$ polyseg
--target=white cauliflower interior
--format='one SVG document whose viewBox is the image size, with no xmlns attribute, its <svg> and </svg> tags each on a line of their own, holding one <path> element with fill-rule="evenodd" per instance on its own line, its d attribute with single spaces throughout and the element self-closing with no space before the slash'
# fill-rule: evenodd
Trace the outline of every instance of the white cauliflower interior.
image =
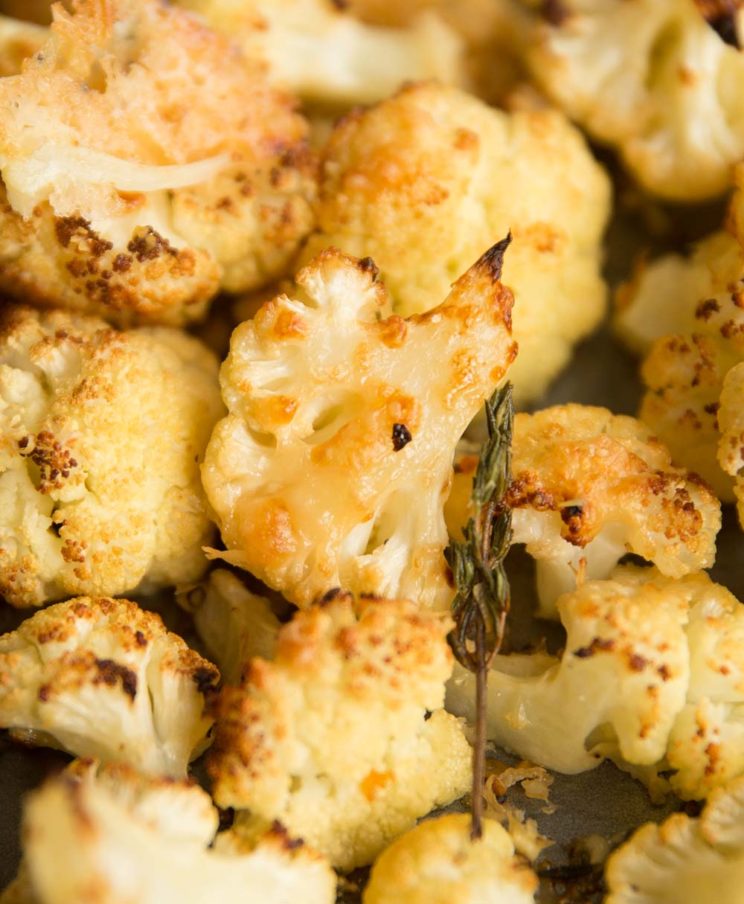
<svg viewBox="0 0 744 904">
<path fill-rule="evenodd" d="M 446 609 L 452 598 L 443 552 L 448 537 L 441 508 L 450 484 L 455 443 L 508 367 L 516 351 L 510 335 L 511 293 L 498 282 L 505 241 L 490 250 L 456 282 L 445 301 L 425 314 L 404 318 L 390 314 L 389 297 L 371 260 L 354 260 L 331 248 L 298 273 L 294 297 L 282 295 L 263 306 L 254 319 L 240 325 L 233 334 L 230 353 L 220 375 L 229 415 L 214 429 L 202 471 L 205 491 L 218 517 L 227 552 L 216 554 L 249 571 L 297 604 L 306 606 L 332 588 L 414 599 L 424 606 Z"/>
<path fill-rule="evenodd" d="M 139 587 L 144 590 L 199 578 L 207 564 L 200 547 L 214 534 L 199 478 L 199 467 L 212 427 L 222 412 L 215 357 L 202 344 L 180 332 L 162 327 L 118 332 L 99 320 L 59 311 L 44 313 L 9 305 L 0 314 L 0 594 L 14 606 L 30 606 L 78 594 L 118 595 Z"/>
<path fill-rule="evenodd" d="M 301 612 L 280 631 L 275 660 L 254 659 L 238 687 L 224 687 L 217 708 L 215 743 L 208 764 L 213 780 L 213 795 L 220 806 L 249 810 L 253 817 L 238 817 L 248 831 L 254 819 L 280 820 L 294 836 L 302 837 L 344 871 L 370 862 L 384 847 L 432 809 L 450 802 L 465 793 L 471 780 L 471 752 L 458 720 L 443 711 L 444 685 L 452 670 L 452 657 L 445 638 L 451 624 L 447 617 L 419 611 L 412 602 L 369 599 L 359 601 L 356 615 L 351 597 L 340 594 L 321 605 Z"/>
<path fill-rule="evenodd" d="M 334 904 L 336 879 L 328 863 L 276 827 L 251 847 L 230 832 L 216 835 L 218 816 L 206 793 L 192 784 L 145 778 L 123 767 L 101 767 L 83 761 L 45 784 L 27 800 L 24 818 L 24 855 L 39 904 L 77 904 L 91 900 L 91 889 L 95 889 L 95 900 L 101 904 L 203 904 L 228 900 L 283 904 L 300 901 L 310 904 Z"/>
<path fill-rule="evenodd" d="M 573 773 L 591 769 L 608 755 L 622 767 L 647 766 L 648 777 L 668 769 L 670 789 L 685 799 L 700 799 L 744 772 L 744 607 L 724 588 L 711 582 L 703 572 L 673 580 L 648 569 L 618 568 L 609 581 L 591 581 L 559 600 L 559 610 L 568 636 L 561 659 L 541 653 L 497 657 L 489 676 L 488 737 L 522 756 L 562 772 Z M 448 690 L 447 707 L 455 713 L 472 716 L 473 676 L 458 667 Z"/>
<path fill-rule="evenodd" d="M 609 893 L 605 904 L 696 904 L 703 901 L 714 901 L 718 904 L 737 904 L 741 901 L 744 878 L 744 838 L 741 827 L 744 823 L 744 782 L 740 779 L 712 794 L 699 819 L 680 813 L 674 814 L 661 825 L 647 824 L 640 829 L 610 857 L 606 870 Z"/>
<path fill-rule="evenodd" d="M 239 44 L 248 58 L 266 60 L 271 82 L 307 100 L 326 104 L 343 105 L 374 102 L 387 96 L 407 81 L 435 78 L 445 83 L 460 84 L 464 78 L 461 43 L 456 34 L 435 14 L 422 14 L 407 27 L 393 28 L 376 27 L 362 23 L 333 0 L 179 0 L 179 4 L 200 13 L 211 26 L 229 36 Z"/>
<path fill-rule="evenodd" d="M 371 109 L 350 114 L 338 124 L 325 149 L 322 160 L 317 226 L 303 252 L 304 261 L 330 245 L 359 257 L 370 256 L 380 268 L 397 312 L 404 316 L 429 310 L 446 293 L 451 282 L 487 247 L 510 230 L 513 240 L 504 264 L 504 282 L 515 292 L 514 331 L 521 351 L 510 376 L 519 400 L 537 397 L 569 359 L 574 343 L 597 326 L 604 312 L 605 286 L 600 274 L 600 243 L 610 204 L 609 182 L 578 131 L 556 110 L 503 113 L 456 89 L 434 84 L 412 85 Z"/>
<path fill-rule="evenodd" d="M 541 617 L 556 617 L 555 601 L 560 593 L 572 590 L 584 578 L 605 578 L 628 551 L 654 563 L 662 573 L 676 578 L 712 565 L 715 557 L 715 538 L 721 524 L 720 503 L 696 475 L 671 465 L 670 454 L 643 424 L 631 417 L 614 415 L 605 408 L 569 404 L 515 416 L 513 439 L 512 483 L 507 498 L 512 507 L 513 543 L 525 543 L 527 550 L 537 561 L 537 578 Z M 452 534 L 456 536 L 470 515 L 468 506 L 477 457 L 465 454 L 459 461 L 446 515 Z"/>
<path fill-rule="evenodd" d="M 189 760 L 202 751 L 212 720 L 206 713 L 206 700 L 214 690 L 220 675 L 215 667 L 189 648 L 177 635 L 167 632 L 159 616 L 140 609 L 135 603 L 125 600 L 78 598 L 46 608 L 23 622 L 16 631 L 0 636 L 0 728 L 11 728 L 16 736 L 28 742 L 58 746 L 76 755 L 98 757 L 103 761 L 125 762 L 147 773 L 184 776 Z"/>
<path fill-rule="evenodd" d="M 496 821 L 487 819 L 483 822 L 483 837 L 475 842 L 470 839 L 471 820 L 469 814 L 457 813 L 426 820 L 399 838 L 381 854 L 375 863 L 363 895 L 363 904 L 475 904 L 532 904 L 538 883 L 537 878 L 526 864 L 515 857 L 514 844 L 507 831 Z"/>
<path fill-rule="evenodd" d="M 283 272 L 312 223 L 313 168 L 305 144 L 307 125 L 293 110 L 291 100 L 269 87 L 259 63 L 247 61 L 227 40 L 211 32 L 189 14 L 154 0 L 76 0 L 69 14 L 58 4 L 48 42 L 25 64 L 21 73 L 0 81 L 0 287 L 40 303 L 96 312 L 121 323 L 144 320 L 179 324 L 198 318 L 220 286 L 231 291 L 256 288 Z"/>
<path fill-rule="evenodd" d="M 724 40 L 705 19 L 696 0 L 563 0 L 552 8 L 558 13 L 536 24 L 528 58 L 535 79 L 554 101 L 596 138 L 617 148 L 630 172 L 647 190 L 669 199 L 691 201 L 722 194 L 730 184 L 732 167 L 744 157 L 744 97 L 739 87 L 744 79 L 744 54 Z M 740 38 L 744 33 L 742 16 L 733 3 L 728 12 L 736 17 Z"/>
</svg>

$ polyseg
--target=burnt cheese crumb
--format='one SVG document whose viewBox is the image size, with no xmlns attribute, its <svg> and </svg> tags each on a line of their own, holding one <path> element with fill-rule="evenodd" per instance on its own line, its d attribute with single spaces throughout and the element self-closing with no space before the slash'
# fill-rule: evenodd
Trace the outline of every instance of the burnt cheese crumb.
<svg viewBox="0 0 744 904">
<path fill-rule="evenodd" d="M 406 426 L 400 423 L 396 423 L 393 425 L 392 436 L 393 447 L 396 452 L 404 448 L 412 439 L 412 435 Z"/>
</svg>

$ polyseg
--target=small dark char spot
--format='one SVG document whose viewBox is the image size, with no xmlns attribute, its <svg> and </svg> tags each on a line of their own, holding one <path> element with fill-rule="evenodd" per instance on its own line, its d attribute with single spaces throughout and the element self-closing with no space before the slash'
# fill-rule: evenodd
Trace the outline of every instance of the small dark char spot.
<svg viewBox="0 0 744 904">
<path fill-rule="evenodd" d="M 402 450 L 412 439 L 412 435 L 406 426 L 400 423 L 396 423 L 393 425 L 392 438 L 393 447 L 396 452 Z"/>
<path fill-rule="evenodd" d="M 371 275 L 373 281 L 375 281 L 379 278 L 380 270 L 371 257 L 366 257 L 359 260 L 359 267 L 362 271 Z"/>
<path fill-rule="evenodd" d="M 649 661 L 642 656 L 634 653 L 630 656 L 629 660 L 629 664 L 632 670 L 637 671 L 641 671 L 645 668 Z"/>
<path fill-rule="evenodd" d="M 329 590 L 318 599 L 316 605 L 320 606 L 324 606 L 329 604 L 344 594 L 342 588 L 337 587 Z"/>
<path fill-rule="evenodd" d="M 610 651 L 614 649 L 615 643 L 614 639 L 604 639 L 599 637 L 595 637 L 588 646 L 578 648 L 573 651 L 573 655 L 579 658 L 589 658 L 598 652 L 605 651 Z"/>
<path fill-rule="evenodd" d="M 136 697 L 137 689 L 137 675 L 130 669 L 110 659 L 96 659 L 96 663 L 99 673 L 99 677 L 102 682 L 110 686 L 114 686 L 117 682 L 121 682 L 122 689 L 132 700 Z"/>
<path fill-rule="evenodd" d="M 286 851 L 290 851 L 298 849 L 304 846 L 304 841 L 300 838 L 291 838 L 285 826 L 278 820 L 274 820 L 271 826 L 271 833 L 281 839 L 283 845 Z"/>
<path fill-rule="evenodd" d="M 502 272 L 504 255 L 512 240 L 511 232 L 509 232 L 506 237 L 494 245 L 487 251 L 483 255 L 479 262 L 487 267 L 493 280 L 496 281 L 500 280 Z"/>
<path fill-rule="evenodd" d="M 147 646 L 147 640 L 145 636 L 142 631 L 138 630 L 135 633 L 135 639 L 137 644 L 142 647 Z"/>
<path fill-rule="evenodd" d="M 195 685 L 199 693 L 206 695 L 210 693 L 215 689 L 218 679 L 217 671 L 213 668 L 205 667 L 200 667 L 195 670 L 192 677 Z"/>
</svg>

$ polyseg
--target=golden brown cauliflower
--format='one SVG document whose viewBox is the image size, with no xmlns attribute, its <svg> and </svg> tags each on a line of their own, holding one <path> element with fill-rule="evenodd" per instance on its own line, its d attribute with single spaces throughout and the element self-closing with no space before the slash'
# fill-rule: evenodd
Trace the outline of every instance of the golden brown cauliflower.
<svg viewBox="0 0 744 904">
<path fill-rule="evenodd" d="M 425 607 L 446 608 L 453 597 L 443 553 L 448 537 L 441 508 L 450 484 L 455 443 L 517 353 L 510 334 L 511 293 L 498 282 L 506 241 L 494 246 L 457 281 L 444 302 L 426 313 L 405 318 L 390 314 L 390 299 L 371 259 L 356 260 L 330 248 L 298 273 L 295 298 L 282 295 L 263 306 L 254 319 L 237 327 L 220 377 L 229 414 L 214 430 L 202 471 L 206 493 L 218 517 L 227 552 L 215 554 L 249 571 L 302 607 L 333 588 L 414 599 Z"/>
<path fill-rule="evenodd" d="M 322 165 L 317 227 L 302 254 L 305 261 L 330 244 L 359 257 L 370 256 L 379 266 L 397 313 L 405 316 L 426 311 L 447 292 L 449 285 L 484 249 L 510 230 L 513 240 L 504 265 L 504 281 L 515 294 L 514 330 L 521 352 L 510 375 L 519 399 L 536 398 L 568 360 L 574 343 L 597 325 L 604 311 L 605 287 L 600 274 L 600 242 L 609 209 L 610 192 L 607 177 L 592 157 L 581 134 L 558 112 L 545 110 L 507 114 L 453 88 L 432 84 L 409 86 L 370 110 L 354 112 L 339 122 L 325 150 Z"/>
<path fill-rule="evenodd" d="M 513 542 L 526 544 L 528 552 L 537 560 L 537 577 L 542 616 L 555 616 L 556 596 L 575 587 L 578 579 L 606 577 L 622 556 L 629 551 L 654 563 L 663 574 L 676 577 L 711 566 L 715 557 L 715 538 L 721 524 L 720 503 L 696 475 L 673 466 L 668 451 L 643 424 L 631 417 L 614 415 L 605 408 L 568 404 L 516 416 L 514 426 L 512 480 L 507 499 L 513 508 Z M 450 530 L 455 536 L 470 515 L 468 505 L 477 457 L 465 455 L 460 459 L 447 512 Z"/>
<path fill-rule="evenodd" d="M 215 835 L 219 817 L 206 792 L 191 783 L 147 778 L 123 766 L 100 767 L 93 761 L 78 761 L 62 774 L 49 780 L 27 799 L 24 815 L 24 856 L 38 904 L 134 904 L 211 904 L 218 901 L 259 902 L 263 904 L 334 904 L 336 877 L 327 862 L 276 825 L 250 846 L 230 831 Z"/>
<path fill-rule="evenodd" d="M 0 594 L 14 606 L 30 606 L 77 594 L 119 595 L 138 587 L 149 589 L 198 578 L 207 564 L 200 547 L 213 536 L 198 471 L 211 429 L 221 413 L 216 360 L 201 343 L 176 330 L 152 327 L 120 333 L 97 319 L 60 311 L 41 313 L 25 307 L 6 307 L 0 314 Z"/>
<path fill-rule="evenodd" d="M 257 288 L 283 272 L 312 223 L 310 204 L 314 191 L 314 169 L 305 144 L 307 125 L 293 110 L 291 100 L 268 86 L 260 64 L 247 61 L 227 40 L 214 34 L 187 13 L 154 0 L 74 0 L 72 14 L 57 6 L 50 36 L 39 53 L 25 63 L 22 74 L 0 81 L 0 287 L 25 299 L 97 313 L 117 322 L 149 321 L 179 324 L 199 317 L 220 286 L 232 292 Z"/>
<path fill-rule="evenodd" d="M 167 632 L 159 616 L 142 610 L 129 600 L 78 598 L 46 608 L 23 622 L 16 631 L 0 636 L 0 728 L 11 728 L 16 736 L 27 742 L 60 747 L 78 756 L 96 756 L 105 762 L 124 762 L 148 773 L 184 776 L 190 759 L 202 751 L 212 720 L 205 713 L 206 697 L 213 692 L 220 675 L 215 667 L 188 647 L 177 635 Z"/>
<path fill-rule="evenodd" d="M 297 614 L 280 632 L 275 660 L 253 659 L 239 686 L 223 688 L 217 708 L 215 743 L 208 764 L 218 805 L 250 810 L 253 819 L 280 820 L 292 834 L 303 838 L 344 871 L 368 863 L 391 841 L 435 807 L 449 803 L 467 790 L 471 777 L 471 752 L 458 720 L 443 711 L 444 685 L 452 670 L 452 657 L 445 639 L 452 622 L 446 617 L 420 611 L 412 602 L 365 598 L 354 606 L 350 595 L 334 594 L 322 604 Z"/>
<path fill-rule="evenodd" d="M 744 157 L 744 109 L 740 87 L 744 76 L 744 55 L 705 20 L 700 0 L 564 0 L 542 5 L 543 18 L 535 27 L 528 58 L 534 78 L 553 100 L 594 137 L 617 148 L 629 170 L 646 189 L 668 199 L 690 201 L 722 194 L 731 183 L 732 167 Z M 730 30 L 744 36 L 743 19 L 735 4 L 707 4 L 708 8 L 724 7 L 723 25 L 729 24 Z"/>
<path fill-rule="evenodd" d="M 401 837 L 382 853 L 375 863 L 363 895 L 363 904 L 490 904 L 532 904 L 538 884 L 537 878 L 524 861 L 516 859 L 513 840 L 504 828 L 491 818 L 484 821 L 482 838 L 474 842 L 470 837 L 471 821 L 469 814 L 452 813 L 424 821 Z"/>
<path fill-rule="evenodd" d="M 346 105 L 374 102 L 387 96 L 407 81 L 434 78 L 446 83 L 461 84 L 464 78 L 461 43 L 455 33 L 434 14 L 421 15 L 405 27 L 383 28 L 364 24 L 352 16 L 335 0 L 178 0 L 179 4 L 200 13 L 212 27 L 235 40 L 249 59 L 265 60 L 272 83 L 309 101 L 329 105 Z"/>
<path fill-rule="evenodd" d="M 720 398 L 720 407 L 717 414 L 721 437 L 718 450 L 718 460 L 723 470 L 729 475 L 735 477 L 735 492 L 738 502 L 739 521 L 744 526 L 744 361 L 730 369 L 725 377 Z"/>
<path fill-rule="evenodd" d="M 560 658 L 541 653 L 497 657 L 489 675 L 488 736 L 497 743 L 547 767 L 571 774 L 592 768 L 608 757 L 659 787 L 659 772 L 669 776 L 668 786 L 683 799 L 699 799 L 744 773 L 744 607 L 730 592 L 701 573 L 677 579 L 661 576 L 655 569 L 617 568 L 608 581 L 590 581 L 560 598 L 558 606 L 567 634 L 565 651 Z M 447 708 L 458 714 L 473 717 L 473 676 L 457 666 L 447 694 Z"/>
<path fill-rule="evenodd" d="M 39 50 L 47 38 L 47 29 L 27 22 L 0 15 L 0 77 L 15 75 L 20 72 L 24 60 Z"/>
</svg>

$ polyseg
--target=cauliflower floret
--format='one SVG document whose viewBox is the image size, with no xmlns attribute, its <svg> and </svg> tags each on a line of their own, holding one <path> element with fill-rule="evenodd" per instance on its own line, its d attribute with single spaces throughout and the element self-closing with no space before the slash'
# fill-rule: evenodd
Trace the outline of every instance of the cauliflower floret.
<svg viewBox="0 0 744 904">
<path fill-rule="evenodd" d="M 200 13 L 213 28 L 228 35 L 239 44 L 248 58 L 266 60 L 271 82 L 312 102 L 343 105 L 374 102 L 389 95 L 406 81 L 435 78 L 445 83 L 463 83 L 462 46 L 455 33 L 434 14 L 421 15 L 406 28 L 383 28 L 366 25 L 347 13 L 335 0 L 177 0 L 181 5 Z"/>
<path fill-rule="evenodd" d="M 617 148 L 629 170 L 646 189 L 668 199 L 691 201 L 722 194 L 731 182 L 731 169 L 744 155 L 744 108 L 740 86 L 744 77 L 744 54 L 724 40 L 705 19 L 695 0 L 565 0 L 542 8 L 558 12 L 535 26 L 528 59 L 534 77 L 551 98 L 596 138 Z M 744 35 L 742 16 L 731 3 L 731 15 L 737 15 L 740 34 Z"/>
<path fill-rule="evenodd" d="M 448 608 L 453 595 L 443 554 L 448 538 L 441 507 L 449 488 L 456 442 L 517 353 L 510 335 L 511 293 L 498 282 L 506 241 L 494 246 L 455 284 L 445 301 L 425 314 L 404 318 L 389 315 L 389 298 L 372 261 L 351 259 L 329 248 L 297 275 L 298 293 L 305 303 L 283 295 L 263 306 L 254 319 L 237 327 L 220 378 L 230 414 L 214 428 L 202 471 L 206 493 L 217 514 L 228 553 L 214 553 L 249 571 L 302 607 L 339 585 L 356 592 L 405 597 L 434 608 Z"/>
<path fill-rule="evenodd" d="M 610 192 L 607 177 L 591 155 L 582 136 L 559 112 L 548 110 L 505 113 L 455 89 L 432 84 L 410 86 L 371 109 L 350 114 L 336 128 L 323 154 L 317 226 L 302 254 L 305 261 L 330 244 L 359 257 L 370 256 L 380 268 L 398 314 L 405 316 L 430 310 L 434 302 L 445 295 L 452 280 L 496 238 L 510 230 L 513 240 L 504 265 L 504 281 L 515 293 L 514 332 L 521 351 L 510 376 L 519 399 L 535 398 L 570 358 L 572 345 L 596 326 L 604 313 L 605 287 L 600 274 L 600 242 L 609 210 Z"/>
<path fill-rule="evenodd" d="M 275 654 L 277 637 L 281 623 L 266 599 L 248 590 L 235 575 L 223 568 L 210 572 L 206 583 L 180 591 L 177 601 L 192 614 L 196 628 L 211 659 L 218 665 L 224 681 L 231 684 L 239 683 L 242 666 L 253 657 L 272 659 Z"/>
<path fill-rule="evenodd" d="M 701 573 L 674 580 L 648 569 L 618 568 L 609 581 L 590 581 L 574 592 L 561 597 L 558 606 L 568 635 L 562 659 L 543 654 L 500 656 L 489 674 L 488 737 L 527 758 L 567 774 L 592 769 L 607 755 L 623 767 L 646 766 L 649 780 L 661 771 L 670 770 L 669 787 L 684 799 L 698 799 L 744 772 L 744 608 L 728 591 Z M 473 682 L 471 674 L 458 668 L 448 690 L 447 709 L 472 716 Z"/>
<path fill-rule="evenodd" d="M 178 324 L 200 317 L 219 287 L 237 292 L 261 286 L 283 272 L 313 221 L 310 205 L 314 192 L 314 167 L 306 146 L 307 123 L 292 110 L 292 101 L 269 87 L 259 62 L 249 63 L 229 42 L 198 23 L 190 14 L 154 0 L 76 0 L 70 15 L 58 3 L 49 39 L 18 75 L 0 81 L 0 288 L 36 302 L 94 312 L 120 323 L 151 321 Z"/>
<path fill-rule="evenodd" d="M 445 638 L 452 622 L 445 616 L 420 612 L 412 602 L 367 598 L 357 603 L 357 615 L 350 595 L 335 594 L 321 605 L 299 613 L 280 631 L 275 661 L 253 660 L 238 687 L 224 687 L 217 706 L 215 744 L 208 763 L 215 799 L 221 807 L 249 808 L 255 819 L 280 820 L 294 836 L 302 837 L 344 871 L 368 863 L 391 841 L 433 808 L 453 801 L 468 789 L 471 778 L 471 752 L 459 721 L 443 711 L 444 685 L 452 670 L 452 657 Z M 245 819 L 248 828 L 252 817 L 237 816 L 236 827 Z"/>
<path fill-rule="evenodd" d="M 556 617 L 555 600 L 561 593 L 574 589 L 578 578 L 605 578 L 627 551 L 653 562 L 663 574 L 676 577 L 711 566 L 715 557 L 715 538 L 721 524 L 720 504 L 696 475 L 672 466 L 669 453 L 640 422 L 631 417 L 614 415 L 605 408 L 568 404 L 516 416 L 513 435 L 512 482 L 507 498 L 512 507 L 513 543 L 525 543 L 528 551 L 537 561 L 537 586 L 542 617 Z M 452 494 L 446 510 L 450 531 L 455 537 L 471 514 L 468 507 L 477 457 L 465 454 L 458 461 Z"/>
<path fill-rule="evenodd" d="M 507 831 L 496 821 L 487 818 L 483 823 L 483 837 L 475 842 L 470 839 L 470 815 L 457 813 L 426 820 L 394 842 L 376 861 L 363 895 L 363 904 L 506 904 L 532 904 L 538 883 L 537 878 L 527 865 L 515 857 L 514 845 Z"/>
<path fill-rule="evenodd" d="M 47 38 L 48 32 L 45 28 L 26 22 L 0 15 L 0 77 L 15 75 L 20 72 L 24 60 L 39 50 Z"/>
<path fill-rule="evenodd" d="M 300 843 L 289 838 L 279 825 L 259 839 L 253 848 L 229 831 L 218 835 L 211 849 L 207 847 L 214 837 L 219 817 L 206 792 L 189 783 L 144 778 L 126 767 L 99 767 L 94 763 L 78 762 L 60 776 L 52 779 L 27 800 L 24 817 L 24 855 L 39 904 L 79 904 L 95 899 L 98 904 L 214 904 L 225 901 L 289 904 L 295 900 L 308 904 L 334 904 L 336 879 L 327 862 Z"/>
<path fill-rule="evenodd" d="M 207 563 L 200 549 L 214 534 L 199 478 L 199 464 L 213 426 L 221 414 L 216 358 L 199 342 L 178 331 L 165 328 L 145 328 L 121 333 L 99 320 L 59 311 L 42 313 L 21 307 L 6 307 L 0 314 L 0 593 L 14 606 L 30 606 L 77 594 L 122 594 L 139 586 L 146 590 L 199 578 Z"/>
<path fill-rule="evenodd" d="M 212 721 L 205 713 L 205 698 L 210 696 L 220 676 L 217 669 L 165 629 L 160 617 L 126 600 L 79 598 L 47 608 L 23 622 L 16 631 L 0 636 L 0 727 L 13 729 L 15 735 L 28 742 L 60 746 L 73 754 L 129 763 L 148 773 L 184 775 L 190 758 L 201 752 Z"/>
<path fill-rule="evenodd" d="M 740 827 L 744 824 L 744 781 L 738 780 L 714 792 L 698 820 L 677 812 L 660 825 L 646 824 L 609 858 L 606 871 L 609 893 L 605 904 L 699 904 L 708 900 L 720 904 L 741 904 L 744 879 L 744 838 Z"/>
<path fill-rule="evenodd" d="M 720 400 L 720 407 L 717 414 L 718 423 L 721 433 L 718 449 L 718 461 L 724 472 L 736 478 L 735 491 L 738 501 L 738 511 L 740 523 L 744 526 L 744 361 L 731 368 L 724 379 Z"/>
</svg>

